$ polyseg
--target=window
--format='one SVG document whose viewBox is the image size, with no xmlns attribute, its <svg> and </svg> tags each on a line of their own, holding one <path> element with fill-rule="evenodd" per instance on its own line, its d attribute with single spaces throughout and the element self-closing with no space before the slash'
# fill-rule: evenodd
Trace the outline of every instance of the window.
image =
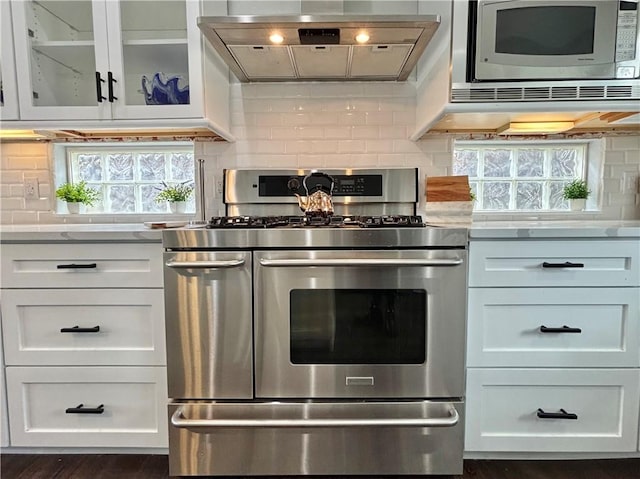
<svg viewBox="0 0 640 479">
<path fill-rule="evenodd" d="M 67 179 L 74 183 L 85 180 L 88 186 L 99 191 L 101 199 L 85 211 L 90 214 L 103 213 L 115 214 L 142 213 L 165 213 L 169 211 L 167 202 L 156 203 L 155 197 L 163 186 L 163 182 L 167 184 L 183 183 L 193 185 L 194 181 L 194 162 L 193 145 L 184 143 L 150 144 L 132 143 L 131 145 L 123 144 L 63 145 Z M 195 212 L 195 200 L 193 194 L 187 205 L 187 213 Z"/>
<path fill-rule="evenodd" d="M 454 150 L 453 175 L 468 175 L 470 185 L 476 197 L 475 211 L 560 211 L 569 210 L 569 205 L 562 195 L 564 185 L 577 178 L 586 179 L 588 142 L 573 143 L 569 142 L 562 143 L 544 142 L 531 143 L 519 142 L 462 142 L 457 142 Z"/>
</svg>

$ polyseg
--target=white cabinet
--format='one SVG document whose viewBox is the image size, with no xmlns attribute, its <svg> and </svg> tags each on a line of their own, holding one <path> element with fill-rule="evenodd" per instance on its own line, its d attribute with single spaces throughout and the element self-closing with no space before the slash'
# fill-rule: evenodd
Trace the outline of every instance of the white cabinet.
<svg viewBox="0 0 640 479">
<path fill-rule="evenodd" d="M 170 0 L 159 2 L 132 0 L 27 0 L 12 2 L 12 9 L 18 77 L 22 79 L 19 90 L 21 120 L 122 119 L 159 119 L 202 118 L 206 116 L 203 82 L 203 56 L 201 36 L 197 27 L 200 5 L 197 0 Z M 221 84 L 220 88 L 227 88 L 229 84 Z"/>
<path fill-rule="evenodd" d="M 8 419 L 6 399 L 6 389 L 4 359 L 1 336 L 0 337 L 0 447 L 5 447 L 9 446 L 9 438 Z M 1 334 L 1 326 L 0 328 L 0 336 Z M 1 313 L 0 318 L 1 320 Z"/>
<path fill-rule="evenodd" d="M 0 109 L 0 117 L 3 120 L 14 120 L 18 119 L 18 99 L 16 78 L 15 71 L 15 65 L 11 17 L 11 4 L 3 0 L 0 4 Z"/>
<path fill-rule="evenodd" d="M 11 440 L 11 446 L 98 447 L 166 447 L 167 424 L 166 403 L 166 378 L 163 368 L 120 367 L 8 367 L 7 371 Z"/>
<path fill-rule="evenodd" d="M 466 451 L 486 453 L 499 452 L 567 453 L 582 452 L 630 452 L 638 450 L 638 419 L 640 400 L 640 247 L 637 239 L 536 239 L 476 240 L 472 238 L 469 250 L 469 290 L 468 295 Z"/>
<path fill-rule="evenodd" d="M 6 375 L 11 446 L 38 447 L 167 447 L 167 419 L 165 405 L 167 396 L 162 263 L 162 249 L 159 243 L 88 243 L 74 244 L 61 242 L 44 244 L 2 244 L 2 329 Z"/>
<path fill-rule="evenodd" d="M 640 396 L 640 376 L 635 369 L 482 369 L 469 369 L 467 387 L 470 392 L 467 403 L 465 449 L 472 451 L 566 452 L 636 452 L 638 437 L 638 407 Z"/>
</svg>

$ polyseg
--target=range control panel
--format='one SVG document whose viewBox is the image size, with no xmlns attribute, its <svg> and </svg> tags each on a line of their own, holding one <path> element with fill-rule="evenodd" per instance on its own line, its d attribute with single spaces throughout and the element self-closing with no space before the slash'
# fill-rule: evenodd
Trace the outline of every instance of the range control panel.
<svg viewBox="0 0 640 479">
<path fill-rule="evenodd" d="M 362 174 L 360 175 L 333 175 L 333 196 L 377 196 L 381 197 L 383 194 L 383 179 L 382 175 L 370 174 Z M 304 184 L 305 176 L 265 175 L 260 175 L 258 183 L 258 193 L 260 197 L 271 197 L 288 196 L 293 194 L 306 195 Z M 307 186 L 311 189 L 314 185 L 308 184 Z M 311 179 L 307 181 L 320 181 Z"/>
</svg>

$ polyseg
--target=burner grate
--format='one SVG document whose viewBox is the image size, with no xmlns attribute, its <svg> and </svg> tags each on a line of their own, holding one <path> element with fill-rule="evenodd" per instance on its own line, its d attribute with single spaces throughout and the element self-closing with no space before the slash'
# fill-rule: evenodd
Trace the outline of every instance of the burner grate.
<svg viewBox="0 0 640 479">
<path fill-rule="evenodd" d="M 212 217 L 206 228 L 214 229 L 269 228 L 299 228 L 306 227 L 345 228 L 387 228 L 410 227 L 425 227 L 421 215 L 386 215 L 384 216 L 263 216 L 256 217 L 250 216 Z"/>
</svg>

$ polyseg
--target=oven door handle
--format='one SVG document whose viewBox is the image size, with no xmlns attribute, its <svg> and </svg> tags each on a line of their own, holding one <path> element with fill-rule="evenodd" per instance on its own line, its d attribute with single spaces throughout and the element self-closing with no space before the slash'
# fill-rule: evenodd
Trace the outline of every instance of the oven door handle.
<svg viewBox="0 0 640 479">
<path fill-rule="evenodd" d="M 178 261 L 170 260 L 165 263 L 167 267 L 182 269 L 205 269 L 228 268 L 235 268 L 244 265 L 245 261 L 244 259 L 237 259 L 235 260 L 202 261 Z"/>
<path fill-rule="evenodd" d="M 441 267 L 456 266 L 462 264 L 463 260 L 458 258 L 452 259 L 397 259 L 375 258 L 365 258 L 303 259 L 269 259 L 261 258 L 259 261 L 262 266 L 269 267 L 359 267 L 376 266 L 389 267 L 424 266 Z"/>
<path fill-rule="evenodd" d="M 449 417 L 425 418 L 404 418 L 346 419 L 189 419 L 184 417 L 184 407 L 182 406 L 176 409 L 171 418 L 171 424 L 178 428 L 204 428 L 209 427 L 232 428 L 262 428 L 266 427 L 273 428 L 314 427 L 379 427 L 383 426 L 390 427 L 452 427 L 458 424 L 460 417 L 455 407 L 449 407 Z"/>
</svg>

